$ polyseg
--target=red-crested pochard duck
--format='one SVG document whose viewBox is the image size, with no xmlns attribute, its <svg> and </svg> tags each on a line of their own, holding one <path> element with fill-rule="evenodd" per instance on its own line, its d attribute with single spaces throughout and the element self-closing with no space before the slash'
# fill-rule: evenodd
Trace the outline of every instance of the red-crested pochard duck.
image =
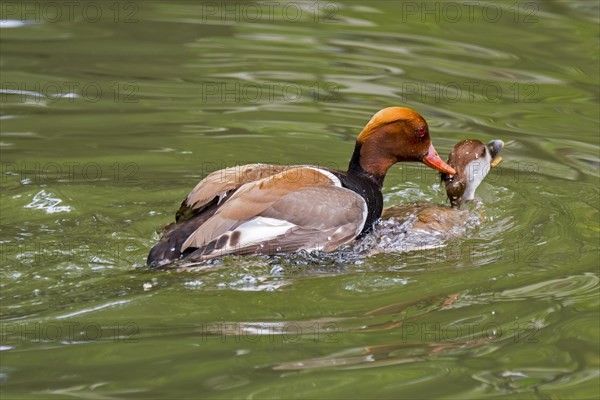
<svg viewBox="0 0 600 400">
<path fill-rule="evenodd" d="M 167 227 L 160 241 L 150 250 L 147 262 L 154 267 L 172 260 L 183 258 L 192 261 L 200 261 L 231 254 L 272 254 L 308 250 L 333 251 L 371 229 L 373 224 L 381 215 L 383 207 L 382 186 L 387 170 L 397 162 L 412 161 L 421 162 L 446 174 L 455 174 L 455 170 L 441 159 L 431 143 L 427 122 L 410 108 L 390 107 L 381 110 L 374 115 L 358 136 L 347 172 L 306 165 L 284 166 L 253 164 L 233 167 L 213 172 L 199 182 L 184 200 L 176 215 L 176 222 Z"/>
<path fill-rule="evenodd" d="M 370 243 L 362 244 L 362 248 L 371 254 L 386 252 L 401 252 L 434 247 L 446 240 L 464 235 L 470 217 L 478 217 L 470 212 L 459 209 L 463 204 L 474 199 L 475 192 L 492 167 L 498 165 L 502 159 L 499 154 L 504 146 L 503 140 L 493 140 L 486 144 L 476 140 L 463 140 L 455 145 L 449 156 L 448 164 L 456 170 L 455 174 L 442 172 L 441 179 L 445 187 L 450 207 L 424 203 L 397 205 L 388 207 L 383 210 L 381 220 L 372 237 L 365 240 Z"/>
</svg>

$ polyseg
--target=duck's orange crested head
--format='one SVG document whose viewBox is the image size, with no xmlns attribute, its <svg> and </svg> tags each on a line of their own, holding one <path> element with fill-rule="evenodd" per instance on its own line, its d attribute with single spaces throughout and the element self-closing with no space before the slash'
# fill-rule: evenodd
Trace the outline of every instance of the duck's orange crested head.
<svg viewBox="0 0 600 400">
<path fill-rule="evenodd" d="M 380 128 L 385 125 L 399 121 L 403 121 L 407 125 L 415 127 L 423 127 L 428 131 L 428 127 L 426 122 L 421 115 L 411 109 L 403 107 L 389 107 L 381 110 L 374 114 L 373 116 L 360 133 L 357 139 L 360 143 L 366 140 L 375 132 Z"/>
<path fill-rule="evenodd" d="M 374 115 L 358 136 L 355 151 L 350 164 L 349 171 L 361 169 L 381 182 L 388 169 L 397 162 L 408 161 L 422 162 L 431 167 L 445 173 L 454 174 L 454 169 L 448 165 L 441 159 L 431 143 L 428 126 L 423 117 L 413 110 L 405 107 L 390 107 L 381 110 Z"/>
</svg>

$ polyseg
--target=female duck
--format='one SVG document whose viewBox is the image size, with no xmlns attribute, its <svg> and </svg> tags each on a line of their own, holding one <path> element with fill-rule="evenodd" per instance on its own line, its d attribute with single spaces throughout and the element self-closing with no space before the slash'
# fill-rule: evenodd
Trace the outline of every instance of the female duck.
<svg viewBox="0 0 600 400">
<path fill-rule="evenodd" d="M 382 185 L 388 169 L 397 162 L 412 161 L 421 162 L 446 174 L 454 174 L 455 170 L 441 159 L 431 143 L 427 123 L 419 114 L 409 108 L 391 107 L 377 112 L 366 125 L 357 138 L 355 149 L 346 172 L 311 166 L 280 166 L 260 164 L 243 165 L 213 172 L 201 181 L 187 196 L 176 215 L 176 222 L 167 227 L 161 239 L 150 251 L 147 262 L 152 265 L 160 265 L 174 259 L 184 258 L 194 261 L 210 259 L 230 254 L 271 254 L 304 250 L 332 251 L 370 229 L 383 210 Z"/>
<path fill-rule="evenodd" d="M 464 235 L 470 218 L 475 215 L 459 208 L 466 202 L 474 199 L 475 192 L 492 167 L 498 165 L 502 159 L 499 154 L 505 144 L 500 140 L 492 140 L 487 145 L 477 140 L 463 140 L 455 145 L 448 159 L 448 164 L 455 169 L 456 174 L 442 173 L 441 178 L 444 184 L 451 207 L 446 207 L 429 204 L 411 204 L 391 206 L 383 210 L 382 219 L 373 235 L 360 245 L 362 249 L 368 249 L 368 253 L 373 254 L 384 252 L 399 252 L 423 249 L 434 247 L 446 240 Z"/>
</svg>

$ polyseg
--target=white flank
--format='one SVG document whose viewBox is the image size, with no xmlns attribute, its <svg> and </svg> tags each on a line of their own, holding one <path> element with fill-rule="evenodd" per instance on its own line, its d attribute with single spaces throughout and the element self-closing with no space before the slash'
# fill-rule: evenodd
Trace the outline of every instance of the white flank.
<svg viewBox="0 0 600 400">
<path fill-rule="evenodd" d="M 233 231 L 239 231 L 241 234 L 239 240 L 234 247 L 241 248 L 252 245 L 255 245 L 275 238 L 286 233 L 290 228 L 297 226 L 289 221 L 264 217 L 257 217 L 240 225 Z M 228 245 L 220 250 L 229 250 L 233 248 Z"/>
<path fill-rule="evenodd" d="M 476 190 L 490 170 L 491 157 L 487 150 L 484 158 L 476 159 L 467 164 L 465 171 L 466 179 L 466 187 L 463 196 L 463 200 L 474 200 L 474 195 Z"/>
</svg>

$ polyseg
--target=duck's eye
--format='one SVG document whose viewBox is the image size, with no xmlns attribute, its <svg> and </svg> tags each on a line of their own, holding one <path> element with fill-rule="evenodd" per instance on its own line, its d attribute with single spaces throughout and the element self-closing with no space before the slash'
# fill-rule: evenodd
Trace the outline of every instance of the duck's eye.
<svg viewBox="0 0 600 400">
<path fill-rule="evenodd" d="M 417 137 L 421 138 L 425 136 L 426 132 L 425 128 L 421 127 L 416 129 L 416 133 Z"/>
</svg>

